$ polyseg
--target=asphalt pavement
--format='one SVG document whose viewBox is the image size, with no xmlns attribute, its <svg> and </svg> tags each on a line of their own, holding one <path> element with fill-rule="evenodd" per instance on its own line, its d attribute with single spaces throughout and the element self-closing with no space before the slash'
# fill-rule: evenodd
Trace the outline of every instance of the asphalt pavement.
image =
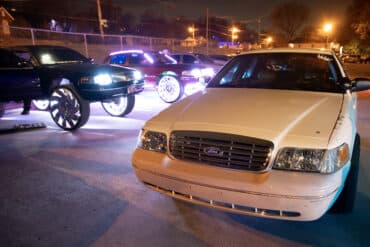
<svg viewBox="0 0 370 247">
<path fill-rule="evenodd" d="M 131 155 L 135 147 L 139 130 L 146 120 L 168 106 L 159 99 L 154 91 L 146 90 L 137 97 L 134 111 L 125 118 L 116 118 L 108 116 L 98 103 L 92 104 L 92 114 L 87 124 L 77 132 L 66 132 L 58 128 L 52 121 L 48 112 L 33 111 L 27 116 L 21 116 L 19 108 L 9 110 L 0 121 L 0 129 L 10 129 L 14 124 L 27 123 L 45 123 L 47 127 L 33 130 L 26 130 L 0 134 L 0 246 L 8 247 L 17 246 L 66 246 L 70 247 L 101 246 L 368 246 L 370 239 L 368 232 L 370 227 L 370 110 L 370 93 L 364 92 L 359 95 L 359 131 L 362 139 L 361 146 L 361 162 L 355 211 L 349 215 L 326 215 L 314 222 L 296 222 L 266 219 L 228 213 L 175 200 L 148 189 L 137 180 L 131 166 Z M 362 68 L 355 67 L 361 72 L 354 72 L 351 76 L 370 72 L 369 66 Z"/>
</svg>

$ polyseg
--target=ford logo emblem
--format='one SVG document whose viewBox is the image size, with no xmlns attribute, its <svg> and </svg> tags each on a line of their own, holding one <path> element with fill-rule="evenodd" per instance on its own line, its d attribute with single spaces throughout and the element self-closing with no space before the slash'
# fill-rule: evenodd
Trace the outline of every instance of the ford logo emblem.
<svg viewBox="0 0 370 247">
<path fill-rule="evenodd" d="M 213 156 L 223 156 L 224 152 L 218 148 L 216 147 L 205 147 L 203 150 L 203 151 L 206 155 Z"/>
</svg>

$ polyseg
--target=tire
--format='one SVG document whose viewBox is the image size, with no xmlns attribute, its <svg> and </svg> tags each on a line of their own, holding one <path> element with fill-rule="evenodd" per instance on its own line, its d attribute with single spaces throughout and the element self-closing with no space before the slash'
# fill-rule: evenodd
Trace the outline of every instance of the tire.
<svg viewBox="0 0 370 247">
<path fill-rule="evenodd" d="M 49 100 L 33 100 L 32 103 L 33 107 L 38 110 L 40 111 L 44 111 L 48 110 L 49 106 Z"/>
<path fill-rule="evenodd" d="M 0 118 L 3 117 L 3 116 L 5 112 L 5 104 L 4 103 L 0 103 Z"/>
<path fill-rule="evenodd" d="M 90 107 L 89 102 L 81 98 L 75 91 L 72 86 L 60 86 L 51 91 L 49 110 L 52 118 L 55 123 L 60 127 L 65 130 L 69 130 L 69 131 L 77 129 L 84 125 L 88 121 L 90 113 Z"/>
<path fill-rule="evenodd" d="M 160 98 L 167 103 L 171 103 L 175 102 L 181 98 L 183 94 L 183 87 L 181 83 L 177 77 L 171 76 L 166 75 L 159 78 L 157 88 L 157 92 Z"/>
<path fill-rule="evenodd" d="M 116 117 L 123 117 L 128 114 L 133 110 L 135 103 L 135 95 L 129 95 L 126 97 L 121 97 L 110 100 L 112 101 L 105 102 L 101 102 L 103 109 L 110 115 Z"/>
<path fill-rule="evenodd" d="M 354 207 L 355 200 L 357 189 L 357 184 L 359 168 L 360 150 L 360 138 L 357 133 L 354 144 L 353 151 L 351 159 L 351 165 L 350 170 L 348 175 L 343 189 L 337 200 L 333 206 L 330 210 L 330 213 L 341 214 L 348 214 L 352 212 Z"/>
</svg>

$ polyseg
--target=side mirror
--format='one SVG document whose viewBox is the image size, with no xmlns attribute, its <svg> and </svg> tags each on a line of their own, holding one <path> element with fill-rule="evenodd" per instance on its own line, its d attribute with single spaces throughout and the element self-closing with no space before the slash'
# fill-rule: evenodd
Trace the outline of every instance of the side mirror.
<svg viewBox="0 0 370 247">
<path fill-rule="evenodd" d="M 364 78 L 356 78 L 356 79 L 352 81 L 352 91 L 356 92 L 358 91 L 362 91 L 370 89 L 370 79 Z"/>
<path fill-rule="evenodd" d="M 95 61 L 94 58 L 89 57 L 88 60 L 92 65 Z"/>
</svg>

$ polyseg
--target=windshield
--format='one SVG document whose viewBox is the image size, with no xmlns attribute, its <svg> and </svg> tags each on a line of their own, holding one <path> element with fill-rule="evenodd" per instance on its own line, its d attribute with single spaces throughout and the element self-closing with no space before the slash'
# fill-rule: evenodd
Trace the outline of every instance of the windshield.
<svg viewBox="0 0 370 247">
<path fill-rule="evenodd" d="M 214 63 L 214 61 L 210 58 L 202 54 L 195 54 L 196 57 L 203 63 Z"/>
<path fill-rule="evenodd" d="M 169 55 L 157 52 L 152 52 L 150 53 L 146 53 L 153 59 L 153 63 L 156 64 L 175 64 L 178 62 L 173 58 L 169 56 Z"/>
<path fill-rule="evenodd" d="M 342 78 L 337 64 L 332 55 L 318 54 L 292 53 L 263 53 L 259 54 L 250 54 L 239 56 L 234 59 L 225 67 L 221 71 L 207 86 L 212 88 L 219 87 L 254 88 L 277 89 L 335 92 L 343 92 L 342 86 L 340 88 L 339 82 Z"/>
<path fill-rule="evenodd" d="M 79 63 L 89 63 L 90 61 L 85 57 L 79 53 L 71 49 L 59 47 L 44 47 L 37 50 L 35 55 L 40 63 L 44 65 L 57 64 Z"/>
</svg>

